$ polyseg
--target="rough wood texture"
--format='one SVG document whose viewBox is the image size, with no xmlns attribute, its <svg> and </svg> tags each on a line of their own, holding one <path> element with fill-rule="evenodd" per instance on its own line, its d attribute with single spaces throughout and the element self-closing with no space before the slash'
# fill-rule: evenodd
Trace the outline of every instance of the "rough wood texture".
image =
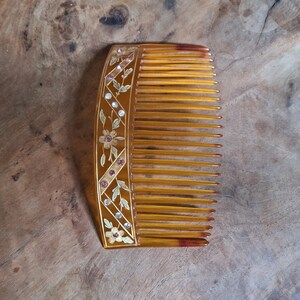
<svg viewBox="0 0 300 300">
<path fill-rule="evenodd" d="M 298 0 L 279 0 L 183 1 L 178 0 L 152 1 L 122 1 L 83 0 L 72 1 L 2 0 L 0 4 L 1 24 L 0 48 L 1 100 L 0 130 L 1 134 L 0 214 L 1 226 L 0 266 L 0 299 L 274 299 L 300 299 L 300 227 L 299 223 L 300 141 L 300 4 Z M 208 45 L 212 49 L 222 93 L 224 122 L 222 196 L 217 207 L 215 226 L 210 245 L 203 249 L 139 249 L 107 251 L 101 247 L 90 216 L 86 199 L 92 185 L 92 142 L 95 101 L 106 45 L 116 42 L 137 42 L 141 41 L 167 41 Z"/>
</svg>

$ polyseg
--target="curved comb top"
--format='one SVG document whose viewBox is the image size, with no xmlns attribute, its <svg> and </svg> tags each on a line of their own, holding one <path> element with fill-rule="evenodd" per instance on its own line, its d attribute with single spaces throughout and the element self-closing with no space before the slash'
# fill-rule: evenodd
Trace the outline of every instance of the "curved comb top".
<svg viewBox="0 0 300 300">
<path fill-rule="evenodd" d="M 98 202 L 102 243 L 106 249 L 133 246 L 151 247 L 202 246 L 208 244 L 207 238 L 212 227 L 208 223 L 214 219 L 210 215 L 215 211 L 212 207 L 215 200 L 219 164 L 220 132 L 219 99 L 212 62 L 208 48 L 202 46 L 171 44 L 126 44 L 112 46 L 106 60 L 100 84 L 96 113 L 95 130 L 95 168 L 96 194 Z"/>
</svg>

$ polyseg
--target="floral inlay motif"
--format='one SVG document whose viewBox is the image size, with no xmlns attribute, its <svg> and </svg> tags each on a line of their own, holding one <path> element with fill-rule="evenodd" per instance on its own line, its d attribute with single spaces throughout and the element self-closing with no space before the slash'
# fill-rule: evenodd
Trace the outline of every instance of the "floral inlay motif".
<svg viewBox="0 0 300 300">
<path fill-rule="evenodd" d="M 109 64 L 112 67 L 105 77 L 105 86 L 102 93 L 104 100 L 111 108 L 110 112 L 104 111 L 101 107 L 99 111 L 99 119 L 101 123 L 98 139 L 100 164 L 102 168 L 98 180 L 98 192 L 104 209 L 110 212 L 111 217 L 106 216 L 102 219 L 104 227 L 104 235 L 108 244 L 112 245 L 117 243 L 130 244 L 134 244 L 134 231 L 132 210 L 131 203 L 131 191 L 127 184 L 129 184 L 129 179 L 120 178 L 120 173 L 124 175 L 124 171 L 120 172 L 126 165 L 126 141 L 127 115 L 125 111 L 123 102 L 125 98 L 118 99 L 121 94 L 129 94 L 132 87 L 133 73 L 133 68 L 128 66 L 134 59 L 136 47 L 123 47 L 119 48 L 115 48 L 111 53 Z M 131 211 L 131 215 L 127 214 Z"/>
<path fill-rule="evenodd" d="M 111 230 L 106 232 L 106 237 L 110 238 L 109 239 L 109 243 L 113 244 L 115 241 L 120 242 L 122 242 L 122 238 L 124 234 L 124 231 L 123 230 L 119 230 L 115 227 L 112 227 Z"/>
<path fill-rule="evenodd" d="M 113 85 L 116 90 L 117 90 L 116 95 L 117 96 L 119 96 L 121 92 L 122 93 L 127 92 L 131 87 L 131 85 L 130 84 L 124 85 L 124 82 L 127 77 L 133 70 L 132 68 L 128 68 L 130 69 L 125 69 L 123 70 L 123 74 L 121 75 L 122 79 L 122 81 L 120 84 L 117 80 L 113 79 Z"/>
<path fill-rule="evenodd" d="M 128 48 L 124 47 L 122 48 L 116 49 L 112 51 L 112 54 L 110 62 L 110 66 L 114 65 L 115 64 L 120 61 L 121 57 L 125 55 L 129 55 L 129 54 L 134 52 L 137 48 L 135 47 L 130 47 Z"/>
<path fill-rule="evenodd" d="M 119 136 L 117 136 L 117 132 L 114 130 L 118 128 L 120 124 L 120 120 L 118 118 L 112 119 L 113 112 L 111 112 L 111 116 L 107 117 L 110 119 L 111 126 L 111 130 L 105 129 L 103 131 L 103 135 L 99 137 L 99 142 L 103 144 L 102 151 L 102 155 L 100 160 L 101 166 L 104 166 L 106 159 L 105 149 L 110 149 L 109 158 L 108 156 L 108 161 L 112 161 L 112 157 L 113 155 L 116 159 L 118 155 L 118 151 L 115 146 L 117 145 L 118 141 L 122 141 L 126 138 Z M 104 128 L 107 118 L 104 114 L 102 109 L 100 112 L 100 119 L 103 126 Z"/>
<path fill-rule="evenodd" d="M 123 197 L 122 197 L 121 193 L 121 189 L 122 189 L 129 192 L 130 191 L 128 187 L 126 186 L 125 182 L 120 180 L 116 180 L 117 184 L 117 186 L 113 189 L 112 202 L 113 200 L 114 202 L 119 195 L 120 203 L 120 209 L 121 211 L 123 207 L 128 210 L 130 209 L 129 206 L 128 201 Z"/>
<path fill-rule="evenodd" d="M 111 230 L 105 232 L 105 236 L 107 237 L 110 244 L 114 244 L 116 242 L 122 242 L 130 244 L 134 243 L 133 242 L 133 240 L 129 237 L 124 237 L 125 232 L 123 230 L 119 230 L 117 227 L 113 227 L 112 222 L 111 222 L 106 219 L 104 219 L 105 227 Z"/>
<path fill-rule="evenodd" d="M 103 137 L 102 135 L 99 139 L 99 142 L 104 144 L 104 148 L 107 149 L 108 149 L 112 146 L 116 146 L 117 142 L 117 140 L 115 138 L 117 135 L 116 131 L 112 130 L 114 131 L 108 132 L 110 131 L 106 130 L 107 129 L 103 130 Z"/>
</svg>

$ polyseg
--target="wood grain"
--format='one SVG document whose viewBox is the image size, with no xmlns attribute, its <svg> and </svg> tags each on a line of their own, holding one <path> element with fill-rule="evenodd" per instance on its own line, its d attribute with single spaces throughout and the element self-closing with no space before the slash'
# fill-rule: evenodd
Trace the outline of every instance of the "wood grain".
<svg viewBox="0 0 300 300">
<path fill-rule="evenodd" d="M 0 5 L 0 83 L 1 95 L 0 128 L 1 143 L 0 156 L 0 238 L 0 299 L 296 299 L 300 299 L 300 195 L 300 120 L 300 5 L 298 0 L 265 1 L 239 0 L 143 1 L 133 0 L 124 1 L 80 0 L 75 1 L 1 0 Z M 213 53 L 222 99 L 224 126 L 221 196 L 216 207 L 214 226 L 209 246 L 203 248 L 104 250 L 101 246 L 89 211 L 88 200 L 92 186 L 92 143 L 95 100 L 106 48 L 110 44 L 120 42 L 140 42 L 145 41 L 176 42 L 208 45 Z"/>
</svg>

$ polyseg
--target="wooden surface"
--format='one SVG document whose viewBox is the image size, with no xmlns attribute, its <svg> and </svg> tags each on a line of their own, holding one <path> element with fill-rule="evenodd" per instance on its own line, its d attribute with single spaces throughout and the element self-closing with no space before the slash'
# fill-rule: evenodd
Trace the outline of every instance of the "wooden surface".
<svg viewBox="0 0 300 300">
<path fill-rule="evenodd" d="M 1 22 L 0 51 L 1 112 L 0 119 L 1 146 L 0 203 L 1 236 L 0 257 L 0 299 L 300 299 L 300 200 L 300 118 L 300 4 L 298 0 L 265 1 L 259 0 L 204 1 L 156 0 L 105 1 L 99 0 L 55 1 L 29 0 L 25 1 L 1 0 L 0 5 Z M 92 185 L 92 142 L 95 101 L 106 45 L 117 42 L 138 42 L 142 41 L 182 42 L 207 45 L 212 49 L 222 93 L 224 121 L 222 195 L 218 204 L 213 233 L 208 247 L 201 249 L 138 249 L 107 251 L 101 247 L 90 216 L 86 199 Z"/>
</svg>

